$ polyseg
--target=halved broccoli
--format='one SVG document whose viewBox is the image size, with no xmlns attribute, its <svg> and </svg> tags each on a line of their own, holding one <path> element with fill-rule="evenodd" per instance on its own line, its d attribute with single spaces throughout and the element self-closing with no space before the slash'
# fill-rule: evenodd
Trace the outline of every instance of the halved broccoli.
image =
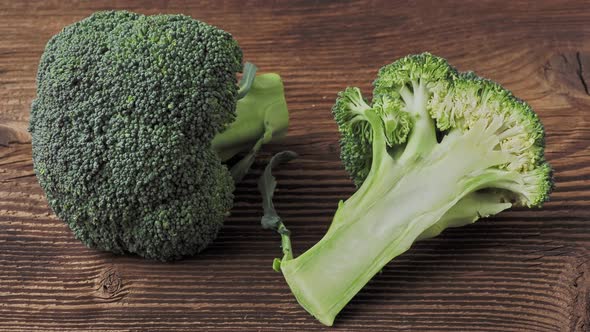
<svg viewBox="0 0 590 332">
<path fill-rule="evenodd" d="M 97 13 L 65 28 L 50 40 L 40 61 L 37 80 L 37 98 L 33 101 L 30 122 L 34 168 L 52 210 L 70 226 L 76 237 L 90 247 L 121 253 L 130 253 L 161 260 L 170 260 L 199 252 L 215 238 L 233 204 L 234 183 L 244 175 L 261 145 L 285 134 L 289 122 L 281 78 L 275 74 L 255 76 L 256 66 L 246 65 L 240 85 L 235 75 L 242 70 L 242 51 L 229 33 L 184 15 L 162 15 L 146 16 L 124 11 L 111 11 Z M 240 161 L 236 155 L 243 152 L 248 154 Z"/>
<path fill-rule="evenodd" d="M 372 103 L 366 103 L 358 88 L 348 88 L 339 94 L 333 112 L 341 134 L 341 155 L 344 164 L 358 186 L 357 191 L 345 201 L 340 203 L 328 231 L 318 243 L 297 258 L 292 258 L 288 232 L 277 216 L 271 226 L 267 217 L 265 226 L 279 230 L 287 249 L 281 262 L 275 262 L 275 268 L 280 268 L 293 293 L 304 308 L 324 324 L 331 326 L 336 315 L 373 276 L 395 257 L 408 250 L 415 241 L 435 236 L 448 227 L 461 226 L 500 212 L 512 206 L 539 207 L 547 200 L 553 185 L 551 168 L 544 158 L 544 130 L 537 116 L 528 105 L 497 84 L 470 73 L 459 73 L 442 58 L 425 53 L 405 57 L 381 69 L 375 82 Z"/>
</svg>

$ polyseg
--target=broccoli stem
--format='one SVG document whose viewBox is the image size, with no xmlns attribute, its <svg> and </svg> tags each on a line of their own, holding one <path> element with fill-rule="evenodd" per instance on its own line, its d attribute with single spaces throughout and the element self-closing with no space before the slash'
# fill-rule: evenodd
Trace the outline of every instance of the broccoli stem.
<svg viewBox="0 0 590 332">
<path fill-rule="evenodd" d="M 435 127 L 434 122 L 428 113 L 426 106 L 428 102 L 429 94 L 428 90 L 422 82 L 412 82 L 413 93 L 405 86 L 401 89 L 400 94 L 407 106 L 407 110 L 414 118 L 414 127 L 411 132 L 406 146 L 399 159 L 401 161 L 405 161 L 409 158 L 418 158 L 427 153 L 437 144 Z"/>
<path fill-rule="evenodd" d="M 384 180 L 378 173 L 371 173 L 361 188 L 347 201 L 340 204 L 329 231 L 317 244 L 295 259 L 282 261 L 280 267 L 290 287 L 301 305 L 324 324 L 331 325 L 336 315 L 364 285 L 390 261 L 407 250 L 416 239 L 430 236 L 438 231 L 432 226 L 440 221 L 449 227 L 456 223 L 464 223 L 509 207 L 510 203 L 503 203 L 498 199 L 494 200 L 497 204 L 487 205 L 484 196 L 478 196 L 477 190 L 498 182 L 501 175 L 487 171 L 492 167 L 506 162 L 507 155 L 494 149 L 498 140 L 485 140 L 491 135 L 488 128 L 476 127 L 464 134 L 450 135 L 439 144 L 434 145 L 427 154 L 422 153 L 420 158 L 409 158 L 407 163 L 393 165 L 389 172 L 405 174 L 403 178 L 393 177 Z M 371 120 L 372 116 L 369 111 L 368 116 L 377 136 L 381 130 L 379 122 Z M 363 188 L 365 184 L 380 195 L 369 194 Z M 471 204 L 479 198 L 483 203 L 477 208 Z M 375 139 L 373 147 L 378 147 L 380 140 Z M 374 163 L 381 163 L 377 157 Z"/>
<path fill-rule="evenodd" d="M 512 203 L 504 202 L 504 198 L 501 193 L 487 192 L 475 192 L 468 195 L 462 199 L 446 213 L 443 216 L 440 220 L 420 234 L 417 240 L 422 240 L 432 238 L 438 236 L 441 232 L 447 228 L 458 227 L 464 226 L 473 223 L 481 218 L 496 214 L 511 207 Z"/>
<path fill-rule="evenodd" d="M 283 137 L 286 133 L 288 125 L 288 111 L 282 82 L 279 75 L 270 73 L 256 76 L 245 96 L 238 100 L 236 108 L 236 118 L 227 129 L 215 136 L 212 142 L 212 146 L 222 161 L 226 162 L 239 153 L 248 152 L 242 159 L 233 165 L 231 169 L 232 175 L 237 183 L 243 176 L 252 164 L 255 156 L 262 145 Z"/>
<path fill-rule="evenodd" d="M 276 180 L 271 171 L 280 164 L 285 163 L 296 158 L 297 154 L 292 151 L 283 151 L 273 156 L 264 171 L 258 182 L 258 188 L 262 196 L 262 203 L 264 211 L 263 217 L 261 219 L 261 224 L 264 229 L 271 229 L 276 231 L 281 237 L 281 247 L 283 252 L 283 256 L 282 260 L 289 260 L 293 258 L 292 248 L 290 238 L 290 232 L 286 227 L 280 217 L 276 212 L 273 202 L 273 198 L 276 187 Z M 281 259 L 276 258 L 273 263 L 273 267 L 276 271 L 280 271 L 280 265 Z"/>
<path fill-rule="evenodd" d="M 254 80 L 256 77 L 256 73 L 258 68 L 253 64 L 249 62 L 245 62 L 243 70 L 243 75 L 239 83 L 238 82 L 239 87 L 238 92 L 238 100 L 246 96 L 250 89 Z"/>
</svg>

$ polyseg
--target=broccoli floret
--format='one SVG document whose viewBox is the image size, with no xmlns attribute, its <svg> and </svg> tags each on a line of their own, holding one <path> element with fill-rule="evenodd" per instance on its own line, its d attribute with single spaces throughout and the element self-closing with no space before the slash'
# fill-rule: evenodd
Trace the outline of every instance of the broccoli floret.
<svg viewBox="0 0 590 332">
<path fill-rule="evenodd" d="M 162 15 L 146 16 L 124 11 L 99 12 L 67 27 L 49 41 L 40 61 L 37 80 L 37 98 L 33 101 L 30 122 L 34 168 L 51 208 L 72 230 L 75 236 L 88 246 L 116 253 L 133 253 L 153 259 L 170 260 L 199 252 L 214 240 L 232 206 L 235 182 L 243 176 L 261 145 L 284 134 L 289 123 L 281 78 L 273 73 L 255 77 L 256 66 L 246 65 L 242 81 L 238 85 L 236 74 L 242 70 L 242 51 L 230 33 L 183 15 Z M 246 157 L 239 161 L 240 153 L 246 153 Z"/>
<path fill-rule="evenodd" d="M 497 84 L 470 73 L 459 73 L 442 58 L 426 53 L 408 56 L 382 68 L 375 81 L 372 103 L 365 102 L 358 88 L 348 88 L 340 94 L 332 110 L 342 136 L 341 145 L 342 161 L 359 187 L 347 201 L 340 202 L 328 232 L 317 244 L 295 259 L 289 251 L 278 265 L 299 303 L 324 324 L 331 325 L 336 315 L 371 278 L 391 260 L 409 249 L 415 241 L 435 236 L 446 228 L 465 225 L 483 217 L 498 213 L 512 206 L 539 207 L 548 199 L 553 183 L 550 167 L 544 157 L 544 130 L 537 116 L 528 105 Z M 281 237 L 288 237 L 288 231 L 283 231 Z"/>
</svg>

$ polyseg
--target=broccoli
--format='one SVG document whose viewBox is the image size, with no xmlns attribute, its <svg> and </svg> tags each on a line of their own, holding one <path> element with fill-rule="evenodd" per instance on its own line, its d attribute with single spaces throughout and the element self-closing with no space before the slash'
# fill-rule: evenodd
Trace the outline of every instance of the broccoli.
<svg viewBox="0 0 590 332">
<path fill-rule="evenodd" d="M 275 269 L 280 269 L 299 303 L 322 323 L 332 325 L 335 317 L 363 286 L 390 261 L 410 248 L 415 241 L 436 236 L 445 228 L 465 225 L 515 206 L 522 207 L 540 207 L 548 198 L 553 185 L 551 168 L 544 158 L 544 130 L 537 116 L 528 105 L 494 82 L 481 78 L 470 72 L 460 74 L 442 58 L 425 53 L 405 57 L 380 69 L 376 80 L 371 105 L 364 100 L 359 89 L 350 87 L 339 94 L 332 111 L 341 133 L 341 159 L 358 187 L 356 192 L 344 202 L 340 202 L 328 231 L 320 241 L 297 258 L 293 258 L 288 231 L 273 209 L 268 210 L 262 226 L 277 230 L 282 238 L 284 257 L 274 263 Z M 275 187 L 260 186 L 265 197 Z"/>
<path fill-rule="evenodd" d="M 162 15 L 146 16 L 124 11 L 109 11 L 96 13 L 65 28 L 48 42 L 40 61 L 37 79 L 37 96 L 32 105 L 29 129 L 32 135 L 32 149 L 35 172 L 51 208 L 71 229 L 76 237 L 90 247 L 121 254 L 130 253 L 157 260 L 171 260 L 199 252 L 214 240 L 232 206 L 235 183 L 245 174 L 261 145 L 284 135 L 288 124 L 288 113 L 281 80 L 277 74 L 255 75 L 256 67 L 249 64 L 242 66 L 242 51 L 230 33 L 183 15 Z M 238 85 L 236 74 L 243 68 L 244 72 Z"/>
</svg>

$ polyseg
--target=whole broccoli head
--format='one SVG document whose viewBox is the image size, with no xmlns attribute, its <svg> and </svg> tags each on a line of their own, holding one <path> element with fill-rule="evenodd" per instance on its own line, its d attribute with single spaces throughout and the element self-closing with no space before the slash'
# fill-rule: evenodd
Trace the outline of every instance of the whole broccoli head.
<svg viewBox="0 0 590 332">
<path fill-rule="evenodd" d="M 272 73 L 254 78 L 253 70 L 244 73 L 249 91 L 239 91 L 236 73 L 242 70 L 242 51 L 229 33 L 184 15 L 164 15 L 146 16 L 124 11 L 98 12 L 64 29 L 49 41 L 40 62 L 37 80 L 37 96 L 32 105 L 30 124 L 35 172 L 54 212 L 69 225 L 76 237 L 90 247 L 121 253 L 135 253 L 145 257 L 168 260 L 199 252 L 215 238 L 232 206 L 235 174 L 242 176 L 261 144 L 286 131 L 288 117 L 280 78 Z M 243 150 L 251 152 L 231 171 L 226 162 Z"/>
<path fill-rule="evenodd" d="M 372 102 L 365 101 L 358 88 L 348 88 L 340 93 L 333 108 L 333 113 L 341 134 L 341 154 L 344 165 L 358 185 L 357 192 L 339 204 L 329 229 L 321 240 L 300 256 L 293 258 L 288 231 L 276 213 L 266 205 L 267 218 L 262 220 L 265 227 L 275 229 L 281 234 L 284 258 L 273 266 L 280 269 L 300 304 L 324 324 L 331 325 L 336 315 L 369 280 L 391 260 L 409 249 L 415 241 L 436 236 L 446 228 L 466 225 L 514 206 L 539 207 L 547 200 L 553 185 L 551 168 L 544 157 L 544 129 L 538 117 L 528 105 L 497 84 L 470 73 L 459 73 L 442 58 L 425 53 L 405 57 L 381 68 L 375 81 Z M 275 182 L 265 179 L 260 187 L 264 193 L 272 192 Z"/>
</svg>

